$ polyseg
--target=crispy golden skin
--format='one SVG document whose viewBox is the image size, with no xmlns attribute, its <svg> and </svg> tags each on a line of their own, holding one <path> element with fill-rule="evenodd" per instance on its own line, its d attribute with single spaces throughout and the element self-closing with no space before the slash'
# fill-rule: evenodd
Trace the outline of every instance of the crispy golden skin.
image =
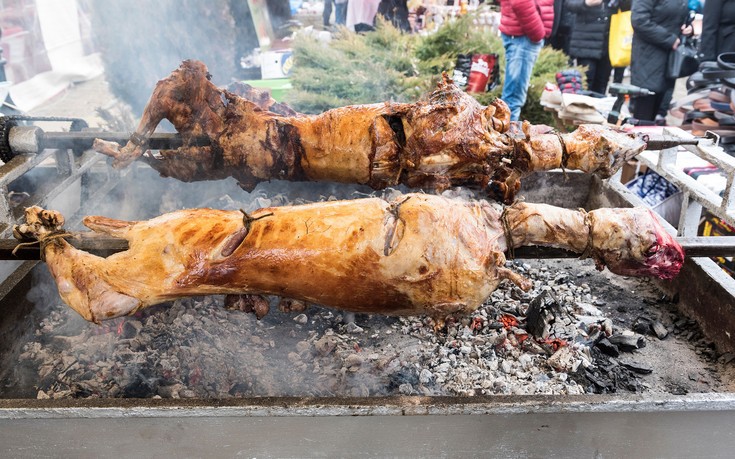
<svg viewBox="0 0 735 459">
<path fill-rule="evenodd" d="M 603 209 L 588 213 L 542 205 L 519 203 L 506 208 L 483 201 L 466 202 L 422 194 L 408 194 L 389 202 L 376 198 L 261 209 L 247 216 L 240 212 L 205 209 L 181 210 L 146 221 L 128 222 L 101 217 L 88 217 L 83 221 L 90 229 L 129 240 L 129 250 L 103 258 L 75 249 L 61 237 L 62 215 L 36 207 L 26 209 L 27 223 L 14 228 L 16 236 L 42 241 L 43 254 L 64 301 L 88 320 L 96 322 L 134 312 L 148 306 L 181 297 L 215 294 L 236 295 L 268 294 L 358 312 L 398 315 L 428 315 L 440 322 L 449 315 L 469 313 L 481 305 L 504 278 L 524 289 L 530 288 L 529 282 L 505 266 L 505 251 L 512 245 L 551 245 L 583 253 L 620 274 L 671 277 L 677 273 L 684 258 L 680 247 L 658 224 L 654 216 L 646 209 Z M 268 312 L 267 304 L 253 300 L 227 304 L 256 312 L 260 316 Z"/>
</svg>

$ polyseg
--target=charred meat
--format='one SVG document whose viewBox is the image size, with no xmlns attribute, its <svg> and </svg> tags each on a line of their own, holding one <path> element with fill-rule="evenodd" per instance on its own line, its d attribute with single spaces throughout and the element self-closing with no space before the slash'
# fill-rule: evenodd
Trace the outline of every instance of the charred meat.
<svg viewBox="0 0 735 459">
<path fill-rule="evenodd" d="M 481 190 L 491 198 L 511 204 L 519 188 L 521 178 L 533 172 L 559 168 L 575 169 L 608 177 L 626 161 L 644 149 L 646 144 L 637 138 L 597 125 L 582 125 L 574 133 L 562 134 L 524 124 L 511 124 L 509 108 L 501 99 L 484 107 L 446 78 L 424 99 L 415 103 L 382 103 L 342 107 L 314 116 L 301 115 L 257 91 L 239 84 L 230 91 L 221 89 L 210 83 L 206 65 L 197 61 L 185 61 L 171 75 L 158 83 L 145 109 L 138 127 L 125 146 L 100 140 L 95 143 L 96 150 L 114 158 L 115 167 L 124 167 L 140 157 L 163 175 L 186 181 L 214 180 L 233 176 L 245 190 L 252 190 L 259 182 L 276 179 L 296 181 L 329 181 L 369 185 L 375 189 L 402 184 L 411 187 L 441 191 L 453 186 L 468 186 Z M 147 140 L 162 119 L 168 119 L 190 144 L 154 156 L 148 151 Z M 197 146 L 190 140 L 204 135 L 211 140 L 209 147 Z"/>
</svg>

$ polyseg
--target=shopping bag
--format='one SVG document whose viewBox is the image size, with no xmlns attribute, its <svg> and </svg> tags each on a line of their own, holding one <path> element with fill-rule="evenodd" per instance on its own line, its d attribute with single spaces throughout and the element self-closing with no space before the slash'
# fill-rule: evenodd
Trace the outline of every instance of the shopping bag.
<svg viewBox="0 0 735 459">
<path fill-rule="evenodd" d="M 470 93 L 477 93 L 489 91 L 497 85 L 498 81 L 499 65 L 499 56 L 496 54 L 474 54 L 472 57 L 471 69 L 466 90 Z"/>
<path fill-rule="evenodd" d="M 671 79 L 675 79 L 689 76 L 696 72 L 699 66 L 697 46 L 692 41 L 690 37 L 684 36 L 679 37 L 681 41 L 677 49 L 670 51 L 667 62 L 666 77 Z"/>
<path fill-rule="evenodd" d="M 611 16 L 609 40 L 609 56 L 612 67 L 625 67 L 630 65 L 631 57 L 633 33 L 633 28 L 631 22 L 631 11 L 619 11 Z"/>
<path fill-rule="evenodd" d="M 455 67 L 452 76 L 452 78 L 456 85 L 462 89 L 465 89 L 469 80 L 471 70 L 472 62 L 472 54 L 458 54 L 457 57 Z"/>
</svg>

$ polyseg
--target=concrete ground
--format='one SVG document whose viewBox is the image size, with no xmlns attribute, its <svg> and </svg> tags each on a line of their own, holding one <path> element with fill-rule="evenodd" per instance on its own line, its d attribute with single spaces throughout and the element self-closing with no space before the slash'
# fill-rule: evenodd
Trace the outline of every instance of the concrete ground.
<svg viewBox="0 0 735 459">
<path fill-rule="evenodd" d="M 104 76 L 102 75 L 88 81 L 75 84 L 68 88 L 63 92 L 40 106 L 30 111 L 27 115 L 36 116 L 58 116 L 83 118 L 91 127 L 106 128 L 110 125 L 110 114 L 114 114 L 120 118 L 124 118 L 123 122 L 128 125 L 131 119 L 129 113 L 120 113 L 121 105 L 120 101 L 114 97 Z M 48 128 L 42 124 L 39 124 L 43 129 Z"/>
</svg>

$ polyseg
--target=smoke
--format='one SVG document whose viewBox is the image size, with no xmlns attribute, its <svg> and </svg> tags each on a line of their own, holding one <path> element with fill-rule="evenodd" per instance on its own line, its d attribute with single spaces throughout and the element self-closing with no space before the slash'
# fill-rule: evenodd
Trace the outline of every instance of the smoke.
<svg viewBox="0 0 735 459">
<path fill-rule="evenodd" d="M 214 0 L 203 2 L 196 0 L 96 0 L 89 4 L 91 10 L 92 26 L 96 46 L 103 56 L 107 79 L 115 95 L 132 106 L 135 113 L 141 113 L 156 82 L 176 68 L 184 59 L 198 59 L 206 62 L 216 84 L 227 84 L 235 74 L 235 22 L 230 12 L 230 0 Z"/>
<path fill-rule="evenodd" d="M 108 82 L 115 95 L 132 106 L 135 113 L 141 113 L 156 82 L 176 68 L 184 59 L 196 59 L 205 62 L 209 69 L 215 84 L 224 85 L 239 77 L 241 57 L 251 54 L 254 49 L 259 46 L 247 0 L 212 0 L 204 2 L 197 0 L 94 0 L 86 4 L 91 13 L 92 29 L 96 47 L 102 54 Z M 281 27 L 291 18 L 288 0 L 269 0 L 266 2 L 271 24 L 276 35 L 282 35 L 286 31 Z"/>
</svg>

